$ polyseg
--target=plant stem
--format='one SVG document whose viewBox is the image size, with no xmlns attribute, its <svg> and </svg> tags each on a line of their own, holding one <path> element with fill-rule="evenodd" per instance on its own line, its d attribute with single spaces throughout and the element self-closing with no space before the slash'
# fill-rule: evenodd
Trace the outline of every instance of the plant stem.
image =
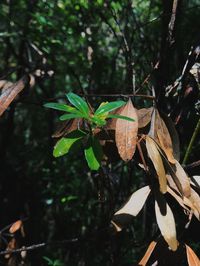
<svg viewBox="0 0 200 266">
<path fill-rule="evenodd" d="M 186 164 L 187 161 L 191 152 L 193 144 L 198 133 L 200 128 L 200 117 L 199 119 L 196 126 L 191 139 L 186 151 L 183 161 L 183 164 Z"/>
</svg>

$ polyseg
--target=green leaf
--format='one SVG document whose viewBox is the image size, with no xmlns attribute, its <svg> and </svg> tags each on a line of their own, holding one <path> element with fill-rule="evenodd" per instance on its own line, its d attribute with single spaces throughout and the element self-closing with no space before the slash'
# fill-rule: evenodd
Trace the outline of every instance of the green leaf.
<svg viewBox="0 0 200 266">
<path fill-rule="evenodd" d="M 84 151 L 85 153 L 85 157 L 87 161 L 88 165 L 91 170 L 97 170 L 99 169 L 103 154 L 102 148 L 100 144 L 98 139 L 95 137 L 90 137 L 88 140 L 88 145 L 85 149 Z"/>
<path fill-rule="evenodd" d="M 126 116 L 123 116 L 115 114 L 110 114 L 106 117 L 109 118 L 114 118 L 126 120 L 134 122 L 135 120 Z"/>
<path fill-rule="evenodd" d="M 65 137 L 61 138 L 56 144 L 54 148 L 53 155 L 55 157 L 59 157 L 65 155 L 63 154 L 67 154 L 74 143 L 81 139 L 86 135 L 83 131 L 76 130 L 72 132 Z"/>
<path fill-rule="evenodd" d="M 81 113 L 85 115 L 86 118 L 90 117 L 89 116 L 89 108 L 85 100 L 84 100 L 80 97 L 77 95 L 73 93 L 69 93 L 66 95 L 71 104 L 75 106 Z"/>
<path fill-rule="evenodd" d="M 102 126 L 106 125 L 106 123 L 105 119 L 103 119 L 99 117 L 94 116 L 93 118 L 92 116 L 92 123 L 93 121 L 96 125 L 100 126 Z"/>
<path fill-rule="evenodd" d="M 103 105 L 100 105 L 96 111 L 95 111 L 94 115 L 101 115 L 107 112 L 110 112 L 124 105 L 125 105 L 126 102 L 122 101 L 117 101 L 113 102 L 110 102 Z"/>
<path fill-rule="evenodd" d="M 84 115 L 80 114 L 65 114 L 61 116 L 58 118 L 62 121 L 71 119 L 76 118 L 84 118 Z"/>
<path fill-rule="evenodd" d="M 43 105 L 45 106 L 43 107 L 45 107 L 61 111 L 69 112 L 70 113 L 75 113 L 80 112 L 75 108 L 65 104 L 55 103 L 47 103 Z"/>
</svg>

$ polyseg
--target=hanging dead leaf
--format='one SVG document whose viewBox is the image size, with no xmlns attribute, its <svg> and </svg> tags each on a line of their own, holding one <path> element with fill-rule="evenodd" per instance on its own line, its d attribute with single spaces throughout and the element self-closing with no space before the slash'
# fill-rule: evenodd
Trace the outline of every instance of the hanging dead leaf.
<svg viewBox="0 0 200 266">
<path fill-rule="evenodd" d="M 175 125 L 170 117 L 169 117 L 164 113 L 162 113 L 162 118 L 169 132 L 171 138 L 173 149 L 173 153 L 174 157 L 178 162 L 180 159 L 180 144 L 179 137 L 177 131 L 175 127 Z"/>
<path fill-rule="evenodd" d="M 131 160 L 135 152 L 136 146 L 138 127 L 138 121 L 137 114 L 136 110 L 133 105 L 131 99 L 130 98 L 128 102 L 127 103 L 123 108 L 119 114 L 123 116 L 125 116 L 134 119 L 134 121 L 135 122 L 121 119 L 116 119 L 116 128 L 115 137 L 116 143 L 120 156 L 124 161 L 128 161 Z"/>
<path fill-rule="evenodd" d="M 152 241 L 148 247 L 147 252 L 146 250 L 145 254 L 141 260 L 138 264 L 140 266 L 146 266 L 147 263 L 151 255 L 154 250 L 157 243 L 158 242 Z"/>
<path fill-rule="evenodd" d="M 195 253 L 189 246 L 185 244 L 186 248 L 187 259 L 188 263 L 189 266 L 200 266 L 200 261 L 196 254 Z"/>
<path fill-rule="evenodd" d="M 12 225 L 9 230 L 10 233 L 12 234 L 19 230 L 20 229 L 22 225 L 22 222 L 23 221 L 19 220 L 14 223 Z"/>
<path fill-rule="evenodd" d="M 120 210 L 115 213 L 115 215 L 119 214 L 123 214 L 124 213 L 129 214 L 133 216 L 137 216 L 138 214 L 141 210 L 146 201 L 147 198 L 150 192 L 150 187 L 148 186 L 144 186 L 146 187 L 141 188 L 132 194 L 132 195 L 127 202 Z"/>
<path fill-rule="evenodd" d="M 169 177 L 171 178 L 175 187 L 171 186 L 182 196 L 184 195 L 183 193 L 183 189 L 181 184 L 177 176 L 176 175 L 176 170 L 175 165 L 170 164 L 168 160 L 159 147 L 158 145 L 157 147 L 159 151 L 162 156 L 163 161 L 166 171 L 167 172 L 169 173 Z M 169 183 L 171 180 L 168 180 L 168 177 L 167 179 Z"/>
<path fill-rule="evenodd" d="M 158 142 L 158 143 L 165 153 L 170 163 L 171 162 L 173 165 L 175 162 L 175 160 L 173 154 L 173 150 L 171 138 L 168 130 L 164 122 L 160 116 L 158 110 L 156 110 L 155 121 L 155 133 L 156 139 Z"/>
<path fill-rule="evenodd" d="M 83 121 L 84 120 L 80 118 L 76 118 L 74 119 L 65 121 L 65 122 L 59 124 L 59 128 L 56 131 L 52 136 L 54 138 L 59 138 L 65 136 L 71 132 L 77 129 L 82 127 Z"/>
<path fill-rule="evenodd" d="M 179 162 L 175 160 L 175 162 L 176 172 L 175 172 L 177 177 L 181 184 L 183 191 L 183 193 L 185 197 L 189 197 L 191 193 L 190 180 L 183 168 L 179 163 Z"/>
<path fill-rule="evenodd" d="M 155 204 L 155 210 L 157 223 L 162 235 L 169 246 L 175 252 L 178 246 L 178 242 L 176 238 L 176 229 L 174 217 L 172 212 L 171 209 L 167 203 L 166 201 L 164 206 L 165 210 L 162 210 L 161 206 L 156 199 Z"/>
<path fill-rule="evenodd" d="M 188 198 L 184 197 L 183 198 L 172 189 L 168 186 L 167 188 L 167 192 L 176 199 L 176 200 L 180 205 L 181 206 L 190 213 L 192 209 L 194 212 L 195 208 L 194 205 L 192 203 Z"/>
<path fill-rule="evenodd" d="M 16 97 L 25 87 L 29 82 L 30 81 L 30 77 L 28 76 L 24 76 L 24 77 L 15 83 L 11 86 L 10 85 L 7 89 L 3 90 L 3 92 L 0 96 L 0 115 L 2 115 L 6 109 L 7 109 L 10 104 Z"/>
<path fill-rule="evenodd" d="M 146 146 L 148 154 L 153 164 L 155 169 L 158 176 L 159 183 L 160 187 L 160 190 L 162 193 L 166 193 L 167 191 L 167 182 L 166 175 L 162 159 L 157 147 L 157 146 L 153 139 L 148 136 L 146 136 Z"/>
<path fill-rule="evenodd" d="M 137 110 L 138 120 L 138 127 L 141 128 L 145 127 L 146 126 L 150 123 L 151 119 L 152 111 L 153 111 L 153 107 L 149 107 L 151 108 L 144 108 Z"/>
<path fill-rule="evenodd" d="M 194 207 L 197 211 L 196 213 L 194 212 L 195 215 L 198 220 L 200 220 L 200 197 L 198 193 L 193 189 L 191 187 L 191 194 L 189 198 L 189 199 L 192 203 Z"/>
<path fill-rule="evenodd" d="M 7 246 L 6 251 L 9 251 L 15 249 L 17 245 L 16 240 L 17 239 L 13 238 L 8 242 Z M 11 257 L 11 253 L 9 253 L 5 255 L 5 258 L 8 259 Z"/>
<path fill-rule="evenodd" d="M 116 223 L 118 227 L 122 229 L 123 226 L 124 228 L 124 225 L 129 218 L 137 216 L 139 212 L 140 212 L 144 205 L 150 192 L 150 187 L 148 186 L 146 186 L 142 188 L 133 193 L 129 200 L 127 202 L 120 210 L 115 213 L 113 218 L 114 226 Z M 117 226 L 116 229 L 118 230 Z"/>
</svg>

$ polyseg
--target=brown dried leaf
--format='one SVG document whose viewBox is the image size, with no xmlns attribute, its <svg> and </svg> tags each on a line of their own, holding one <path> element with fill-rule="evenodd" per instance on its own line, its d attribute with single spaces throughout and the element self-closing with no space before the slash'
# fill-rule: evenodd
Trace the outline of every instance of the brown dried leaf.
<svg viewBox="0 0 200 266">
<path fill-rule="evenodd" d="M 131 160 L 135 152 L 136 146 L 138 127 L 138 121 L 137 114 L 136 110 L 133 105 L 131 99 L 127 102 L 127 103 L 123 108 L 119 114 L 123 116 L 126 116 L 131 118 L 135 120 L 134 122 L 132 121 L 125 120 L 121 119 L 116 119 L 116 128 L 115 137 L 116 143 L 120 156 L 124 161 L 128 161 Z"/>
<path fill-rule="evenodd" d="M 30 79 L 30 77 L 28 76 L 24 76 L 24 77 L 15 83 L 11 86 L 10 85 L 7 89 L 3 90 L 3 92 L 0 96 L 0 115 L 2 115 L 6 109 L 7 109 L 10 104 L 16 97 L 25 87 L 28 83 Z"/>
<path fill-rule="evenodd" d="M 168 185 L 167 189 L 167 192 L 175 198 L 176 200 L 180 205 L 181 206 L 186 210 L 187 210 L 189 213 L 191 208 L 193 210 L 195 209 L 191 201 L 185 197 L 181 198 L 181 196 L 175 192 L 174 192 L 173 188 L 172 190 Z"/>
<path fill-rule="evenodd" d="M 171 209 L 167 203 L 166 201 L 165 206 L 165 210 L 164 214 L 163 212 L 160 208 L 157 201 L 155 201 L 155 210 L 157 223 L 162 235 L 169 246 L 175 252 L 178 246 L 178 242 L 176 238 L 176 229 L 174 217 L 172 212 Z"/>
<path fill-rule="evenodd" d="M 138 120 L 138 127 L 141 128 L 145 127 L 146 126 L 150 123 L 151 119 L 152 111 L 153 111 L 153 107 L 149 107 L 151 108 L 144 108 L 137 110 Z"/>
<path fill-rule="evenodd" d="M 79 118 L 74 118 L 76 119 L 69 120 L 65 122 L 62 123 L 61 122 L 59 127 L 56 131 L 52 136 L 54 138 L 59 138 L 65 136 L 71 132 L 79 128 L 81 128 L 81 127 L 83 123 L 83 119 Z"/>
<path fill-rule="evenodd" d="M 116 225 L 116 223 L 119 228 L 121 224 L 122 224 L 120 220 L 123 219 L 124 219 L 125 215 L 134 216 L 134 217 L 138 215 L 139 211 L 140 212 L 144 205 L 150 192 L 150 187 L 148 186 L 144 186 L 146 187 L 141 188 L 132 194 L 132 195 L 124 206 L 118 211 L 114 214 L 113 221 L 116 228 L 119 231 Z"/>
<path fill-rule="evenodd" d="M 176 171 L 176 175 L 180 182 L 182 187 L 184 196 L 186 197 L 190 197 L 191 192 L 190 181 L 190 180 L 183 168 L 179 163 L 179 162 L 175 160 Z"/>
<path fill-rule="evenodd" d="M 157 243 L 158 242 L 152 241 L 148 247 L 147 252 L 146 250 L 145 254 L 141 260 L 138 264 L 140 266 L 146 266 L 147 263 L 151 255 L 154 250 Z"/>
<path fill-rule="evenodd" d="M 14 223 L 12 225 L 9 230 L 9 231 L 12 235 L 14 233 L 21 228 L 22 224 L 22 222 L 23 221 L 19 220 Z"/>
<path fill-rule="evenodd" d="M 189 246 L 185 244 L 186 248 L 187 259 L 188 263 L 189 266 L 200 266 L 200 261 L 196 254 L 195 253 Z"/>
<path fill-rule="evenodd" d="M 171 162 L 173 165 L 175 162 L 175 160 L 173 154 L 173 150 L 171 138 L 168 130 L 164 122 L 160 116 L 158 112 L 158 110 L 156 110 L 155 125 L 155 136 L 157 136 L 157 140 L 161 148 L 162 148 L 166 155 L 170 163 Z"/>
<path fill-rule="evenodd" d="M 162 193 L 166 193 L 167 191 L 167 181 L 164 167 L 163 162 L 161 158 L 161 156 L 159 152 L 156 144 L 153 139 L 148 136 L 146 136 L 146 146 L 148 154 L 152 162 L 157 173 L 160 187 L 160 190 Z"/>
<path fill-rule="evenodd" d="M 8 250 L 12 250 L 16 248 L 16 239 L 14 238 L 12 238 L 9 242 L 6 249 L 8 252 Z M 9 253 L 5 255 L 5 258 L 8 259 L 11 257 L 11 253 Z"/>
<path fill-rule="evenodd" d="M 175 125 L 170 117 L 169 117 L 165 114 L 163 112 L 162 117 L 162 118 L 168 130 L 172 141 L 173 151 L 174 158 L 178 161 L 180 160 L 180 144 L 179 137 L 177 131 L 175 127 Z"/>
<path fill-rule="evenodd" d="M 9 81 L 5 80 L 0 80 L 0 89 L 4 90 L 3 91 L 7 89 L 8 88 L 13 85 L 13 83 Z"/>
<path fill-rule="evenodd" d="M 200 197 L 198 193 L 193 189 L 191 187 L 191 194 L 189 198 L 189 199 L 192 203 L 194 207 L 196 210 L 196 212 L 194 212 L 195 215 L 198 220 L 200 220 Z"/>
<path fill-rule="evenodd" d="M 170 164 L 168 160 L 164 155 L 158 146 L 158 149 L 160 152 L 162 156 L 166 171 L 170 174 L 169 176 L 170 178 L 170 180 L 169 179 L 168 181 L 169 178 L 167 178 L 168 182 L 169 182 L 170 186 L 171 185 L 170 181 L 172 182 L 173 182 L 173 184 L 172 188 L 176 190 L 181 196 L 185 195 L 183 193 L 183 189 L 179 180 L 177 176 L 176 177 L 176 172 L 175 165 Z M 171 178 L 173 180 L 171 181 Z"/>
</svg>

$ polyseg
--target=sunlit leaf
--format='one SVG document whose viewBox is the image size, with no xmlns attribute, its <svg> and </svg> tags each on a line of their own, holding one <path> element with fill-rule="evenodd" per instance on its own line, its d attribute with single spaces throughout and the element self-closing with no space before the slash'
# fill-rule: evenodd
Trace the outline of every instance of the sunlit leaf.
<svg viewBox="0 0 200 266">
<path fill-rule="evenodd" d="M 81 112 L 80 112 L 75 108 L 65 104 L 57 103 L 47 103 L 43 105 L 45 106 L 43 107 L 45 107 L 61 111 L 65 111 L 66 112 L 78 114 L 78 113 L 81 114 Z"/>
<path fill-rule="evenodd" d="M 107 124 L 106 123 L 105 119 L 104 119 L 100 117 L 94 116 L 93 115 L 92 120 L 95 124 L 99 126 L 103 126 Z"/>
<path fill-rule="evenodd" d="M 89 107 L 85 100 L 84 100 L 79 96 L 71 92 L 66 95 L 70 103 L 76 107 L 81 113 L 85 115 L 85 117 L 89 117 Z"/>
<path fill-rule="evenodd" d="M 95 111 L 94 115 L 101 115 L 105 113 L 110 112 L 124 105 L 125 105 L 126 102 L 122 101 L 117 101 L 113 102 L 109 102 L 103 105 L 100 105 L 98 109 Z"/>
<path fill-rule="evenodd" d="M 136 110 L 133 105 L 131 99 L 129 99 L 129 100 L 126 104 L 121 110 L 119 114 L 120 115 L 128 117 L 135 120 L 134 122 L 120 119 L 117 119 L 116 122 L 115 137 L 116 143 L 120 156 L 124 161 L 128 161 L 131 160 L 135 152 L 136 146 L 138 127 L 138 123 L 137 114 Z"/>
<path fill-rule="evenodd" d="M 141 210 L 145 203 L 148 196 L 150 192 L 151 191 L 149 186 L 144 186 L 146 187 L 141 188 L 134 192 L 127 202 L 120 210 L 115 213 L 115 215 L 119 214 L 123 214 L 124 213 L 129 214 L 133 216 L 137 216 L 138 214 Z"/>
<path fill-rule="evenodd" d="M 59 140 L 56 144 L 54 148 L 54 149 L 53 153 L 54 157 L 58 157 L 63 156 L 63 155 L 68 153 L 73 144 L 79 140 L 80 139 L 84 137 L 86 135 L 81 131 L 78 130 L 74 131 L 69 134 L 68 134 L 67 138 L 64 137 Z"/>
<path fill-rule="evenodd" d="M 158 205 L 157 199 L 155 202 L 155 210 L 157 223 L 162 235 L 169 246 L 175 252 L 178 246 L 178 242 L 176 238 L 176 229 L 174 217 L 172 212 L 171 209 L 167 203 L 166 201 L 165 203 L 164 210 L 160 209 L 160 205 Z"/>
<path fill-rule="evenodd" d="M 160 187 L 160 191 L 163 193 L 166 193 L 167 191 L 167 182 L 166 175 L 162 159 L 157 147 L 153 139 L 148 136 L 146 136 L 146 146 L 148 154 L 152 162 L 157 173 Z"/>
<path fill-rule="evenodd" d="M 191 181 L 190 181 L 192 185 L 198 188 L 200 188 L 200 176 L 192 176 L 191 179 Z"/>
<path fill-rule="evenodd" d="M 22 222 L 23 221 L 19 220 L 14 223 L 12 225 L 9 230 L 10 233 L 12 234 L 19 230 L 20 229 L 22 225 Z"/>
<path fill-rule="evenodd" d="M 140 262 L 137 264 L 140 266 L 146 266 L 147 263 L 150 257 L 156 246 L 157 242 L 153 241 L 152 241 L 148 247 L 148 248 Z"/>
<path fill-rule="evenodd" d="M 185 244 L 186 248 L 186 252 L 187 256 L 188 266 L 200 266 L 200 261 L 196 254 L 195 253 L 189 246 Z"/>
<path fill-rule="evenodd" d="M 133 217 L 137 216 L 143 207 L 151 190 L 149 186 L 144 186 L 146 187 L 141 188 L 132 194 L 132 195 L 122 208 L 114 214 L 113 220 L 113 224 L 117 230 L 118 231 L 122 229 L 126 224 L 126 220 L 131 220 L 129 219 L 130 217 L 128 216 L 133 216 Z M 116 226 L 117 224 L 117 228 Z"/>
<path fill-rule="evenodd" d="M 88 165 L 91 170 L 98 170 L 101 164 L 102 157 L 103 155 L 102 148 L 100 144 L 98 139 L 97 138 L 92 136 L 88 140 L 87 146 L 84 151 L 85 153 L 85 157 L 87 161 Z"/>
</svg>

